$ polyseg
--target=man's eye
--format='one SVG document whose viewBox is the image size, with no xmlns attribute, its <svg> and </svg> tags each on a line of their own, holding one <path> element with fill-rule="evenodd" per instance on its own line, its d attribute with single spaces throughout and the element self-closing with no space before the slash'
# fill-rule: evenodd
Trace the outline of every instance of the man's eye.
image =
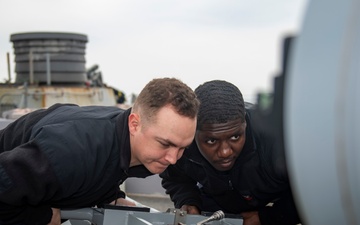
<svg viewBox="0 0 360 225">
<path fill-rule="evenodd" d="M 230 138 L 232 140 L 238 140 L 240 137 L 240 135 L 235 135 Z"/>
<path fill-rule="evenodd" d="M 161 145 L 166 148 L 170 146 L 168 143 L 162 143 L 160 142 Z"/>
<path fill-rule="evenodd" d="M 216 142 L 216 140 L 214 139 L 210 139 L 205 142 L 208 144 L 215 144 Z"/>
</svg>

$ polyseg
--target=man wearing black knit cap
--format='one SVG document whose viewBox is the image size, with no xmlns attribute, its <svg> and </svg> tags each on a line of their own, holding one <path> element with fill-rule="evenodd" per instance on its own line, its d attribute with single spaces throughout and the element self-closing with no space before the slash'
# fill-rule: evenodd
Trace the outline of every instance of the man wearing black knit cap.
<svg viewBox="0 0 360 225">
<path fill-rule="evenodd" d="M 213 212 L 221 209 L 227 214 L 240 214 L 243 218 L 244 225 L 289 224 L 299 224 L 300 220 L 296 209 L 287 175 L 286 167 L 278 163 L 285 163 L 274 149 L 274 140 L 259 129 L 254 127 L 251 115 L 251 109 L 246 109 L 242 95 L 239 89 L 228 81 L 214 80 L 205 83 L 196 88 L 195 92 L 200 102 L 200 107 L 197 120 L 197 128 L 194 141 L 175 165 L 170 166 L 160 175 L 163 179 L 162 184 L 173 201 L 176 208 L 180 208 L 190 214 L 199 214 L 203 212 Z M 278 169 L 284 167 L 284 172 Z"/>
</svg>

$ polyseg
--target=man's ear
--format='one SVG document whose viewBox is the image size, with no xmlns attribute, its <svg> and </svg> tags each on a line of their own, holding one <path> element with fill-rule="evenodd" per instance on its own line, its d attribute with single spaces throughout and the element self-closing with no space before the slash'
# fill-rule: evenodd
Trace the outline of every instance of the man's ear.
<svg viewBox="0 0 360 225">
<path fill-rule="evenodd" d="M 128 118 L 128 122 L 129 130 L 130 134 L 132 134 L 137 131 L 138 131 L 140 124 L 140 115 L 136 113 L 131 113 Z"/>
</svg>

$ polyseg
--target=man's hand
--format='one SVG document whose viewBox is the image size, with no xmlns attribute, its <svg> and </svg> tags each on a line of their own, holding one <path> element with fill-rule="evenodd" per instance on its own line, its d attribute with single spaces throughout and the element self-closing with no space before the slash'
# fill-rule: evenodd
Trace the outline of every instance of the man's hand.
<svg viewBox="0 0 360 225">
<path fill-rule="evenodd" d="M 249 212 L 244 212 L 240 214 L 243 218 L 243 225 L 261 225 L 260 220 L 258 214 L 258 212 L 256 211 L 253 211 Z"/>
<path fill-rule="evenodd" d="M 181 208 L 182 211 L 185 211 L 189 214 L 200 214 L 200 213 L 199 209 L 195 206 L 189 205 L 183 205 Z"/>
<path fill-rule="evenodd" d="M 52 208 L 52 218 L 50 222 L 50 223 L 47 224 L 49 225 L 60 225 L 61 223 L 61 216 L 60 209 L 54 208 Z"/>
<path fill-rule="evenodd" d="M 110 203 L 112 205 L 116 205 L 114 204 L 121 206 L 130 206 L 135 207 L 136 205 L 136 203 L 126 199 L 122 198 L 119 198 Z"/>
</svg>

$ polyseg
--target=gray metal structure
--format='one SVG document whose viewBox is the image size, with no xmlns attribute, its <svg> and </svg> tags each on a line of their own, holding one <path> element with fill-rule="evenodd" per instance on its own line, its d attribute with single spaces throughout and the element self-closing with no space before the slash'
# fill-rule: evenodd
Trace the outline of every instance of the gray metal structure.
<svg viewBox="0 0 360 225">
<path fill-rule="evenodd" d="M 290 169 L 295 195 L 306 225 L 333 224 L 355 225 L 360 223 L 360 116 L 360 0 L 327 1 L 314 0 L 309 2 L 301 32 L 294 46 L 293 54 L 291 58 L 287 83 L 285 87 L 285 136 L 288 164 Z"/>
<path fill-rule="evenodd" d="M 142 210 L 133 210 L 98 208 L 82 208 L 84 209 L 70 210 L 63 210 L 61 213 L 62 219 L 69 219 L 69 224 L 74 225 L 146 225 L 200 225 L 204 224 L 211 225 L 242 225 L 244 221 L 240 218 L 224 218 L 222 212 L 216 212 L 211 216 L 209 217 L 201 215 L 191 215 L 178 209 L 170 209 L 166 212 L 152 213 L 146 212 Z"/>
<path fill-rule="evenodd" d="M 19 33 L 11 35 L 10 40 L 13 44 L 14 49 L 16 66 L 15 65 L 16 78 L 15 83 L 21 84 L 27 82 L 30 84 L 46 83 L 50 86 L 49 81 L 53 83 L 68 84 L 73 83 L 77 84 L 86 82 L 85 56 L 86 44 L 88 40 L 87 36 L 82 34 L 61 32 L 29 32 L 27 33 Z"/>
</svg>

